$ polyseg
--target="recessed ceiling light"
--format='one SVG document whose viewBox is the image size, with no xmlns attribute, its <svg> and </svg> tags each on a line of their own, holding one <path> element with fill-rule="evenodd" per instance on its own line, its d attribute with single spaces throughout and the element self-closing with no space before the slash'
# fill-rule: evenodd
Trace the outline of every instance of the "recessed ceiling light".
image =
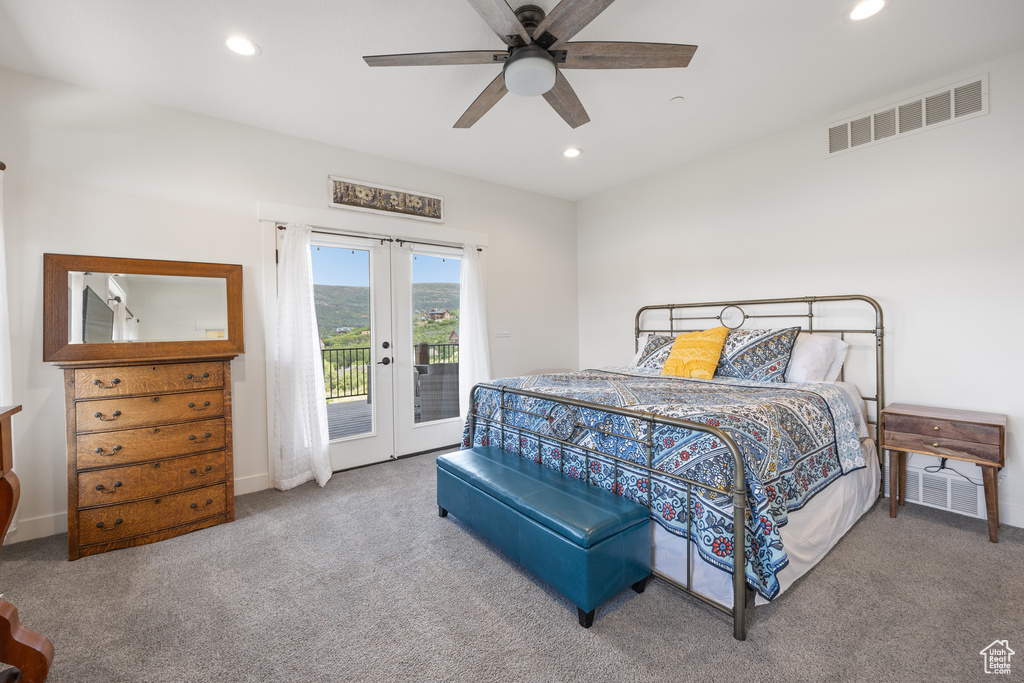
<svg viewBox="0 0 1024 683">
<path fill-rule="evenodd" d="M 232 36 L 227 39 L 226 44 L 228 48 L 239 55 L 248 56 L 254 56 L 260 52 L 259 46 L 252 41 L 242 36 Z"/>
<path fill-rule="evenodd" d="M 564 156 L 568 158 L 574 158 L 580 156 L 581 150 L 577 148 L 567 148 L 563 153 Z"/>
<path fill-rule="evenodd" d="M 890 3 L 885 0 L 862 0 L 854 5 L 844 16 L 848 21 L 860 21 L 868 18 L 878 13 Z"/>
</svg>

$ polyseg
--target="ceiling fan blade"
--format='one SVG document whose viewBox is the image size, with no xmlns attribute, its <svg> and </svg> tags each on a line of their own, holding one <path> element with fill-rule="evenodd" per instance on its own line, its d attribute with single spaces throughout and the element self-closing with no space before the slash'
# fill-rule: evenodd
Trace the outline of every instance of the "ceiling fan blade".
<svg viewBox="0 0 1024 683">
<path fill-rule="evenodd" d="M 550 50 L 561 47 L 587 25 L 611 4 L 615 0 L 562 0 L 545 17 L 534 31 L 535 40 L 540 46 Z"/>
<path fill-rule="evenodd" d="M 570 42 L 563 46 L 567 52 L 565 62 L 558 66 L 568 69 L 626 69 L 687 67 L 697 47 L 692 45 L 622 42 Z"/>
<path fill-rule="evenodd" d="M 499 73 L 497 77 L 489 84 L 470 106 L 458 121 L 454 124 L 453 128 L 468 128 L 472 126 L 500 100 L 508 91 L 505 85 L 503 73 Z"/>
<path fill-rule="evenodd" d="M 505 0 L 467 0 L 505 44 L 512 46 L 528 45 L 531 41 L 530 36 L 520 21 Z"/>
<path fill-rule="evenodd" d="M 552 89 L 545 93 L 543 97 L 562 118 L 574 129 L 590 121 L 589 117 L 578 97 L 560 70 L 556 73 L 556 82 Z"/>
<path fill-rule="evenodd" d="M 391 66 L 455 65 L 504 63 L 508 58 L 508 51 L 504 50 L 497 51 L 485 50 L 478 51 L 466 51 L 415 53 L 386 55 L 364 56 L 364 60 L 370 67 Z"/>
</svg>

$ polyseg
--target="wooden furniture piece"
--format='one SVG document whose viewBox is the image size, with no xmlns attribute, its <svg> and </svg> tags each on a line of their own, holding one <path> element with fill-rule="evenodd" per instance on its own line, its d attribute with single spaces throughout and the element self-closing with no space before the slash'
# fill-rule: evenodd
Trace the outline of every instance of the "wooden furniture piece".
<svg viewBox="0 0 1024 683">
<path fill-rule="evenodd" d="M 992 543 L 998 542 L 998 469 L 1004 466 L 1006 415 L 900 404 L 890 404 L 881 413 L 881 447 L 890 451 L 890 517 L 897 517 L 897 506 L 905 504 L 907 452 L 911 452 L 975 463 L 981 467 L 984 481 L 989 536 Z"/>
<path fill-rule="evenodd" d="M 64 363 L 67 425 L 68 533 L 69 560 L 114 549 L 151 543 L 234 520 L 230 373 L 230 357 L 194 358 L 193 360 Z"/>
<path fill-rule="evenodd" d="M 234 519 L 230 360 L 244 350 L 241 265 L 52 254 L 44 254 L 43 359 L 64 368 L 67 441 L 69 561 L 94 553 L 155 542 Z"/>
<path fill-rule="evenodd" d="M 42 683 L 46 678 L 54 656 L 53 644 L 42 635 L 26 628 L 20 624 L 17 610 L 12 604 L 0 599 L 0 662 L 14 667 L 21 675 L 14 673 L 12 679 L 8 674 L 15 670 L 4 672 L 4 680 L 20 680 L 26 683 Z M 20 488 L 17 477 L 12 470 L 12 444 L 11 417 L 23 408 L 19 406 L 0 407 L 0 548 L 3 542 L 19 500 Z"/>
</svg>

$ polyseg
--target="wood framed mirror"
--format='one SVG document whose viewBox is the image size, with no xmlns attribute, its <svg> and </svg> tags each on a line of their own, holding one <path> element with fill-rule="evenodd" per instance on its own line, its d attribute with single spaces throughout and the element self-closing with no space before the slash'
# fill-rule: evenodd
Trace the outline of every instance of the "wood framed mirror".
<svg viewBox="0 0 1024 683">
<path fill-rule="evenodd" d="M 244 352 L 242 282 L 242 265 L 53 254 L 44 255 L 43 360 L 49 362 L 170 359 L 237 355 Z"/>
</svg>

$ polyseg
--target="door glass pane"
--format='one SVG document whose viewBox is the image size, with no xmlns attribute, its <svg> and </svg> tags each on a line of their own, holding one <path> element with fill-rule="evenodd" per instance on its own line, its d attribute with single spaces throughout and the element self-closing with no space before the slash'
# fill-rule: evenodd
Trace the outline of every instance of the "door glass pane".
<svg viewBox="0 0 1024 683">
<path fill-rule="evenodd" d="M 413 365 L 415 372 L 415 423 L 422 423 L 459 416 L 459 353 L 460 259 L 414 252 L 412 285 Z"/>
<path fill-rule="evenodd" d="M 324 373 L 329 433 L 331 440 L 373 432 L 370 288 L 370 254 L 368 250 L 313 245 L 311 249 L 314 284 L 314 296 Z"/>
</svg>

